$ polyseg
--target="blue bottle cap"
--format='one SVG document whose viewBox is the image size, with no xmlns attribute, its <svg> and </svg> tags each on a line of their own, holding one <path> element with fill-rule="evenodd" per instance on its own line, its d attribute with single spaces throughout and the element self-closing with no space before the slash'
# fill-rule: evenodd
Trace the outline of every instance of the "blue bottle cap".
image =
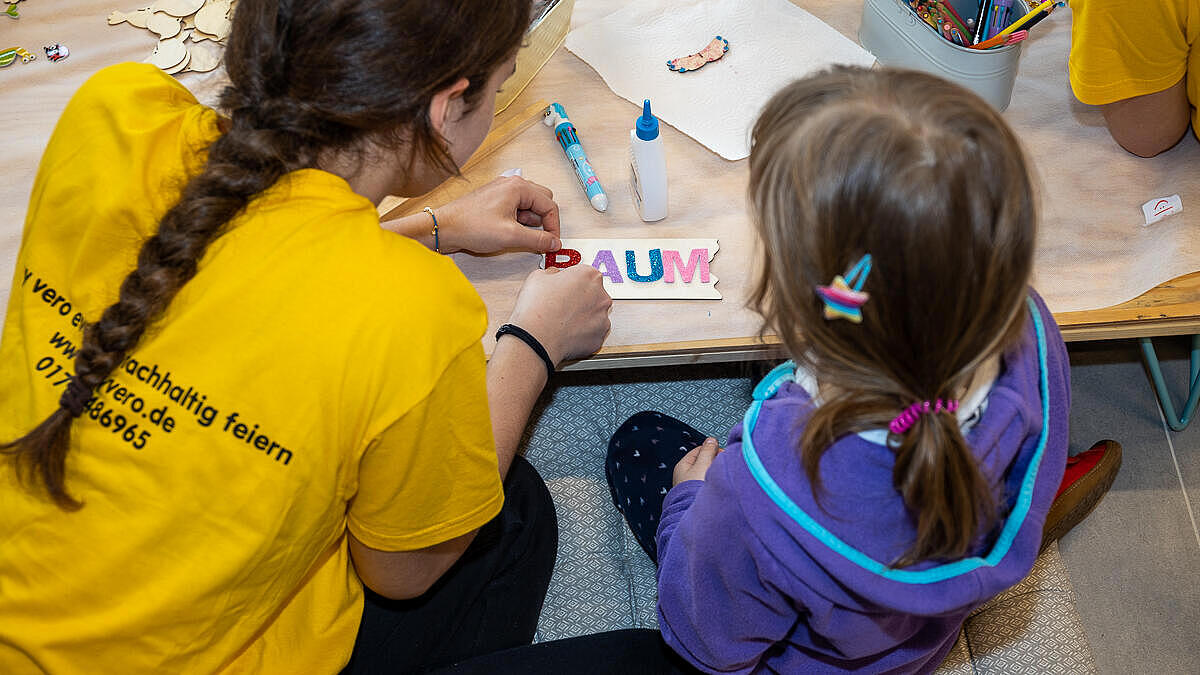
<svg viewBox="0 0 1200 675">
<path fill-rule="evenodd" d="M 659 135 L 659 124 L 658 119 L 651 114 L 651 105 L 649 99 L 645 99 L 643 105 L 643 113 L 636 121 L 636 134 L 639 139 L 648 141 L 656 139 Z"/>
</svg>

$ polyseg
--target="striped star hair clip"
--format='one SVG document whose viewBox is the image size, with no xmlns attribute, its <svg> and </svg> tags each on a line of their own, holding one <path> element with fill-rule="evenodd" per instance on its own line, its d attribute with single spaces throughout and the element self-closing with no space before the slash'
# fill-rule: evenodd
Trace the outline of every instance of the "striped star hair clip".
<svg viewBox="0 0 1200 675">
<path fill-rule="evenodd" d="M 836 275 L 830 285 L 817 285 L 816 292 L 825 305 L 824 316 L 827 320 L 844 319 L 856 324 L 862 322 L 861 308 L 869 298 L 869 294 L 861 290 L 872 268 L 872 258 L 870 254 L 865 254 L 843 275 Z"/>
</svg>

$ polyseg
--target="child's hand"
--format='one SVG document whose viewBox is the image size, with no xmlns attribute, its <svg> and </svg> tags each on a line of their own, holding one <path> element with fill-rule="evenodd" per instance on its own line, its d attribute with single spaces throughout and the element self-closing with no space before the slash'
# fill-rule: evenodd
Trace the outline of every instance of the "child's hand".
<svg viewBox="0 0 1200 675">
<path fill-rule="evenodd" d="M 717 438 L 707 437 L 703 444 L 689 451 L 676 465 L 673 472 L 673 486 L 689 480 L 698 480 L 703 481 L 709 468 L 718 454 L 725 450 L 718 446 Z"/>
<path fill-rule="evenodd" d="M 507 249 L 514 249 L 542 253 L 556 250 L 561 247 L 559 240 L 559 210 L 552 198 L 552 191 L 545 187 L 516 176 L 497 178 L 478 189 L 435 210 L 439 223 L 439 234 L 442 252 L 470 251 L 476 253 L 492 253 Z"/>
</svg>

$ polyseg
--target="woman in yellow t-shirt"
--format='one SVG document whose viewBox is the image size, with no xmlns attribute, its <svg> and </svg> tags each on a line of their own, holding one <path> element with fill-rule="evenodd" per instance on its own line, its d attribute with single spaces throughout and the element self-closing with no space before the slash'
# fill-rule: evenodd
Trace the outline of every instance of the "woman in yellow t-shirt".
<svg viewBox="0 0 1200 675">
<path fill-rule="evenodd" d="M 385 194 L 421 195 L 445 179 L 479 146 L 490 124 L 496 91 L 510 74 L 530 17 L 529 0 L 351 0 L 344 2 L 240 0 L 225 58 L 231 83 L 221 95 L 221 116 L 155 67 L 128 63 L 98 71 L 72 98 L 46 148 L 33 189 L 0 347 L 0 494 L 0 672 L 330 672 L 431 667 L 531 641 L 553 563 L 558 529 L 546 486 L 515 450 L 535 400 L 558 362 L 594 352 L 607 334 L 610 302 L 594 269 L 532 271 L 488 363 L 480 346 L 488 315 L 478 295 L 444 252 L 557 249 L 558 209 L 548 189 L 519 178 L 498 179 L 471 196 L 381 225 L 374 207 Z"/>
<path fill-rule="evenodd" d="M 1101 106 L 1107 126 L 1114 140 L 1131 153 L 1145 157 L 1157 155 L 1175 146 L 1186 133 L 1190 122 L 1194 131 L 1200 135 L 1200 119 L 1196 107 L 1200 99 L 1200 52 L 1195 45 L 1200 32 L 1200 0 L 1161 0 L 1157 2 L 1131 2 L 1127 0 L 1071 0 L 1072 20 L 1072 41 L 1069 59 L 1069 77 L 1074 94 L 1083 103 Z"/>
</svg>

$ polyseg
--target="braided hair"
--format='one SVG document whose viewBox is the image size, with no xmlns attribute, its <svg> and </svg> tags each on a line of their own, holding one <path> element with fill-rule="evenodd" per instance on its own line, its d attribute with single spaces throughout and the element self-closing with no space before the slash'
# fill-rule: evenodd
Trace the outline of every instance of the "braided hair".
<svg viewBox="0 0 1200 675">
<path fill-rule="evenodd" d="M 208 147 L 204 168 L 184 185 L 179 201 L 163 215 L 157 231 L 141 245 L 135 269 L 121 282 L 117 301 L 105 309 L 97 322 L 87 324 L 74 363 L 75 376 L 54 412 L 23 437 L 0 446 L 14 461 L 19 478 L 29 486 L 35 476 L 59 508 L 73 511 L 83 505 L 67 492 L 65 476 L 72 421 L 82 413 L 97 386 L 114 370 L 197 271 L 199 261 L 212 242 L 256 197 L 289 172 L 316 165 L 327 153 L 376 147 L 407 151 L 409 171 L 419 162 L 457 173 L 445 142 L 433 127 L 428 112 L 433 95 L 465 77 L 470 84 L 463 96 L 468 107 L 476 104 L 493 71 L 516 52 L 530 19 L 530 0 L 444 2 L 436 0 L 240 0 L 224 60 L 231 83 L 221 94 L 220 107 L 229 117 L 229 129 Z"/>
</svg>

